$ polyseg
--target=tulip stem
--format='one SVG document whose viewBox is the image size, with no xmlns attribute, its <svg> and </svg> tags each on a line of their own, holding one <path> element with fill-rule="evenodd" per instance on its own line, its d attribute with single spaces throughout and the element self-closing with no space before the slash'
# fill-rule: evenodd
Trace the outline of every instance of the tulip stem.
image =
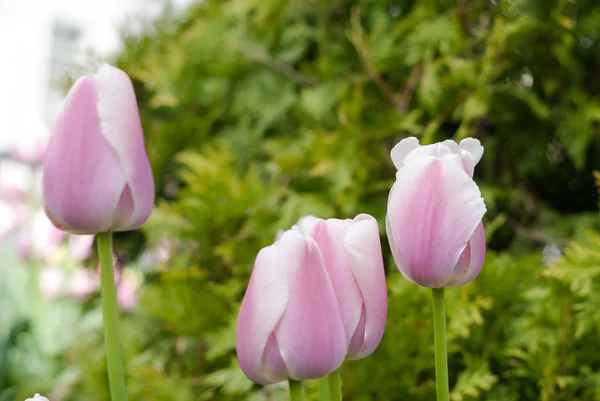
<svg viewBox="0 0 600 401">
<path fill-rule="evenodd" d="M 105 346 L 108 375 L 111 397 L 112 401 L 127 401 L 125 386 L 124 371 L 119 341 L 118 322 L 118 313 L 116 291 L 114 279 L 113 266 L 112 233 L 108 232 L 96 234 L 98 250 L 101 269 L 101 291 L 103 318 L 103 322 L 105 334 Z"/>
<path fill-rule="evenodd" d="M 328 375 L 329 393 L 330 397 L 330 401 L 342 401 L 341 383 L 340 376 L 340 369 L 335 370 L 335 371 Z"/>
<path fill-rule="evenodd" d="M 290 401 L 303 401 L 303 385 L 302 381 L 289 380 L 290 396 Z"/>
<path fill-rule="evenodd" d="M 447 358 L 446 327 L 446 320 L 444 300 L 444 288 L 432 288 L 433 309 L 434 331 L 435 357 L 435 368 L 437 397 L 437 401 L 449 401 L 449 396 L 448 363 Z"/>
<path fill-rule="evenodd" d="M 319 383 L 319 400 L 322 401 L 330 401 L 329 394 L 329 390 L 328 377 L 323 377 L 318 381 Z"/>
</svg>

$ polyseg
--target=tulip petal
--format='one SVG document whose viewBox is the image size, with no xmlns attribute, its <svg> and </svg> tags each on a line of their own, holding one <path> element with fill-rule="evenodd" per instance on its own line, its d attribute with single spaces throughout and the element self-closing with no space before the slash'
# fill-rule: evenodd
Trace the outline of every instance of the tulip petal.
<svg viewBox="0 0 600 401">
<path fill-rule="evenodd" d="M 389 198 L 387 220 L 388 234 L 398 267 L 405 277 L 426 287 L 441 287 L 446 283 L 458 260 L 486 210 L 479 188 L 457 162 L 457 155 L 452 154 L 441 158 L 425 157 L 404 166 L 397 174 L 397 179 Z"/>
<path fill-rule="evenodd" d="M 415 137 L 409 137 L 403 139 L 391 149 L 391 156 L 393 163 L 398 170 L 404 166 L 404 160 L 409 153 L 415 149 L 420 147 L 418 139 Z"/>
<path fill-rule="evenodd" d="M 125 214 L 117 216 L 120 224 L 113 228 L 115 231 L 137 229 L 146 221 L 152 210 L 154 202 L 154 184 L 149 161 L 145 150 L 143 132 L 133 85 L 126 73 L 114 67 L 105 64 L 99 67 L 97 74 L 93 77 L 98 87 L 98 112 L 101 122 L 101 132 L 105 139 L 119 156 L 119 163 L 125 175 L 128 189 L 131 193 L 128 199 L 126 193 L 124 202 L 132 202 L 131 206 L 126 203 L 125 209 L 132 207 L 129 215 Z M 129 217 L 125 220 L 123 216 Z"/>
<path fill-rule="evenodd" d="M 484 152 L 484 148 L 481 144 L 479 140 L 475 138 L 465 138 L 460 142 L 459 147 L 462 150 L 469 152 L 473 158 L 473 165 L 476 166 L 481 159 Z"/>
<path fill-rule="evenodd" d="M 340 310 L 346 334 L 346 345 L 348 345 L 355 331 L 360 319 L 363 301 L 361 295 L 355 276 L 350 266 L 350 262 L 344 244 L 344 237 L 347 231 L 351 226 L 351 220 L 330 219 L 326 220 L 318 219 L 312 232 L 312 237 L 318 245 L 324 260 L 326 268 L 334 290 Z"/>
<path fill-rule="evenodd" d="M 303 247 L 298 244 L 288 249 L 282 247 L 280 251 L 291 264 L 285 267 L 290 290 L 286 311 L 280 321 L 276 331 L 276 338 L 290 378 L 297 380 L 315 379 L 325 376 L 339 367 L 344 360 L 347 348 L 346 337 L 337 301 L 318 246 L 312 238 L 302 236 L 293 230 L 283 235 L 282 242 L 287 235 L 295 241 L 304 241 Z"/>
<path fill-rule="evenodd" d="M 274 383 L 286 379 L 287 371 L 266 371 L 263 367 L 263 358 L 272 359 L 264 355 L 268 342 L 285 311 L 288 303 L 290 289 L 288 277 L 286 275 L 289 267 L 282 265 L 288 259 L 281 257 L 284 252 L 294 252 L 294 247 L 298 245 L 298 239 L 286 233 L 276 244 L 262 249 L 257 256 L 248 287 L 241 305 L 236 332 L 236 348 L 239 361 L 244 372 L 252 381 L 262 384 Z M 269 355 L 273 354 L 269 347 Z"/>
<path fill-rule="evenodd" d="M 368 356 L 376 349 L 380 342 L 385 328 L 387 312 L 387 294 L 384 263 L 382 254 L 378 222 L 371 216 L 363 214 L 355 217 L 354 222 L 348 230 L 344 238 L 344 245 L 346 249 L 352 272 L 359 287 L 364 309 L 356 331 L 359 332 L 360 322 L 364 318 L 363 340 L 358 348 L 354 347 L 359 344 L 353 340 L 349 349 L 347 359 L 359 359 Z"/>
<path fill-rule="evenodd" d="M 450 147 L 443 143 L 436 143 L 417 148 L 411 152 L 405 157 L 404 162 L 405 166 L 412 163 L 418 163 L 427 158 L 431 157 L 440 158 L 448 155 L 452 155 L 453 153 Z"/>
<path fill-rule="evenodd" d="M 66 98 L 62 112 L 57 121 L 44 160 L 44 181 L 43 179 L 45 209 L 48 216 L 58 228 L 68 228 L 72 233 L 91 234 L 109 229 L 120 197 L 126 184 L 118 155 L 106 140 L 101 131 L 101 120 L 97 110 L 98 93 L 93 78 L 83 77 L 76 82 Z"/>
<path fill-rule="evenodd" d="M 308 215 L 299 219 L 299 221 L 291 229 L 301 233 L 305 235 L 311 236 L 314 228 L 318 221 L 322 220 L 312 215 Z"/>
<path fill-rule="evenodd" d="M 475 230 L 468 244 L 460 258 L 449 281 L 445 286 L 459 286 L 469 283 L 477 277 L 481 271 L 485 260 L 486 248 L 486 241 L 483 223 L 480 223 Z"/>
</svg>

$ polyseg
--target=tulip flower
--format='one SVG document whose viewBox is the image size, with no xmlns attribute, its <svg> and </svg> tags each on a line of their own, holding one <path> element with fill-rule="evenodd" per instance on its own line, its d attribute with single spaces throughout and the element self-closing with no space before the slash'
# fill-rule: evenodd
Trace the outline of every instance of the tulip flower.
<svg viewBox="0 0 600 401">
<path fill-rule="evenodd" d="M 322 253 L 314 240 L 294 230 L 288 230 L 274 244 L 263 249 L 258 253 L 250 281 L 239 312 L 236 334 L 236 346 L 239 362 L 245 374 L 253 381 L 260 384 L 270 384 L 289 379 L 293 382 L 322 377 L 336 370 L 344 360 L 347 350 L 346 333 L 333 287 L 328 275 Z"/>
<path fill-rule="evenodd" d="M 144 139 L 133 86 L 128 76 L 121 70 L 105 64 L 100 67 L 95 75 L 80 78 L 71 89 L 64 103 L 62 111 L 55 124 L 44 158 L 43 194 L 46 213 L 55 225 L 65 231 L 78 234 L 91 234 L 110 231 L 126 231 L 139 228 L 147 219 L 152 211 L 154 200 L 154 186 L 151 169 L 144 147 Z"/>
<path fill-rule="evenodd" d="M 24 401 L 50 401 L 45 397 L 44 397 L 39 394 L 34 394 L 36 395 L 32 398 L 29 398 Z"/>
<path fill-rule="evenodd" d="M 397 169 L 396 179 L 389 196 L 386 223 L 387 233 L 394 259 L 401 273 L 409 280 L 426 287 L 437 288 L 462 285 L 472 281 L 481 271 L 485 255 L 485 237 L 482 222 L 486 209 L 480 190 L 472 178 L 474 167 L 481 158 L 484 150 L 477 139 L 466 138 L 458 144 L 450 140 L 427 146 L 420 146 L 416 138 L 406 138 L 395 146 L 390 154 Z"/>
<path fill-rule="evenodd" d="M 297 230 L 313 238 L 322 254 L 339 306 L 345 330 L 348 348 L 346 359 L 360 359 L 372 354 L 379 344 L 385 327 L 387 308 L 387 295 L 385 273 L 382 255 L 378 223 L 371 215 L 361 214 L 353 220 L 328 219 L 324 220 L 309 216 L 302 218 L 293 229 Z"/>
</svg>

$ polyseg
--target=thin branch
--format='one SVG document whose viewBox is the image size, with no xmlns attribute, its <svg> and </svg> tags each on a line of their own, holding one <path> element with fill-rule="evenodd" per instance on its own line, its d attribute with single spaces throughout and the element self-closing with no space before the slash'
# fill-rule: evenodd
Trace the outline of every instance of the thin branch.
<svg viewBox="0 0 600 401">
<path fill-rule="evenodd" d="M 243 53 L 248 60 L 260 63 L 274 71 L 279 73 L 293 80 L 297 84 L 304 86 L 314 86 L 318 84 L 318 79 L 312 76 L 304 74 L 298 71 L 291 66 L 273 59 L 270 55 L 265 52 L 255 51 L 254 52 L 237 44 L 233 44 L 232 48 Z"/>
<path fill-rule="evenodd" d="M 457 0 L 457 5 L 456 7 L 461 26 L 466 36 L 470 35 L 471 29 L 470 31 L 470 26 L 468 20 L 468 14 L 466 0 Z"/>
<path fill-rule="evenodd" d="M 360 9 L 356 7 L 352 9 L 352 17 L 351 22 L 352 28 L 350 40 L 356 51 L 367 74 L 375 84 L 379 90 L 386 99 L 395 109 L 399 115 L 403 115 L 408 107 L 413 94 L 419 81 L 422 69 L 419 64 L 414 67 L 399 100 L 396 94 L 385 81 L 379 73 L 370 62 L 367 48 L 364 39 L 364 30 L 360 21 Z"/>
<path fill-rule="evenodd" d="M 552 238 L 540 231 L 532 228 L 526 227 L 514 220 L 509 218 L 507 221 L 508 225 L 518 234 L 542 245 L 555 244 L 560 246 L 564 244 L 564 241 Z"/>
</svg>

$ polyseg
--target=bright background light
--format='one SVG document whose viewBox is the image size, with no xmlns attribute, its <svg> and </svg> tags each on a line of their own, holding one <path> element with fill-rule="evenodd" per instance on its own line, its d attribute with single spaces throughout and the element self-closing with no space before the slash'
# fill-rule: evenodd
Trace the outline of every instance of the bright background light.
<svg viewBox="0 0 600 401">
<path fill-rule="evenodd" d="M 160 0 L 0 0 L 0 152 L 4 151 L 20 138 L 38 135 L 51 127 L 62 102 L 64 94 L 56 81 L 73 74 L 73 67 L 79 66 L 78 73 L 85 69 L 86 54 L 94 53 L 102 59 L 111 60 L 112 56 L 120 47 L 119 29 L 126 24 L 128 29 L 141 28 L 141 22 L 157 17 L 164 2 Z M 189 0 L 172 1 L 177 6 L 185 6 Z"/>
</svg>

